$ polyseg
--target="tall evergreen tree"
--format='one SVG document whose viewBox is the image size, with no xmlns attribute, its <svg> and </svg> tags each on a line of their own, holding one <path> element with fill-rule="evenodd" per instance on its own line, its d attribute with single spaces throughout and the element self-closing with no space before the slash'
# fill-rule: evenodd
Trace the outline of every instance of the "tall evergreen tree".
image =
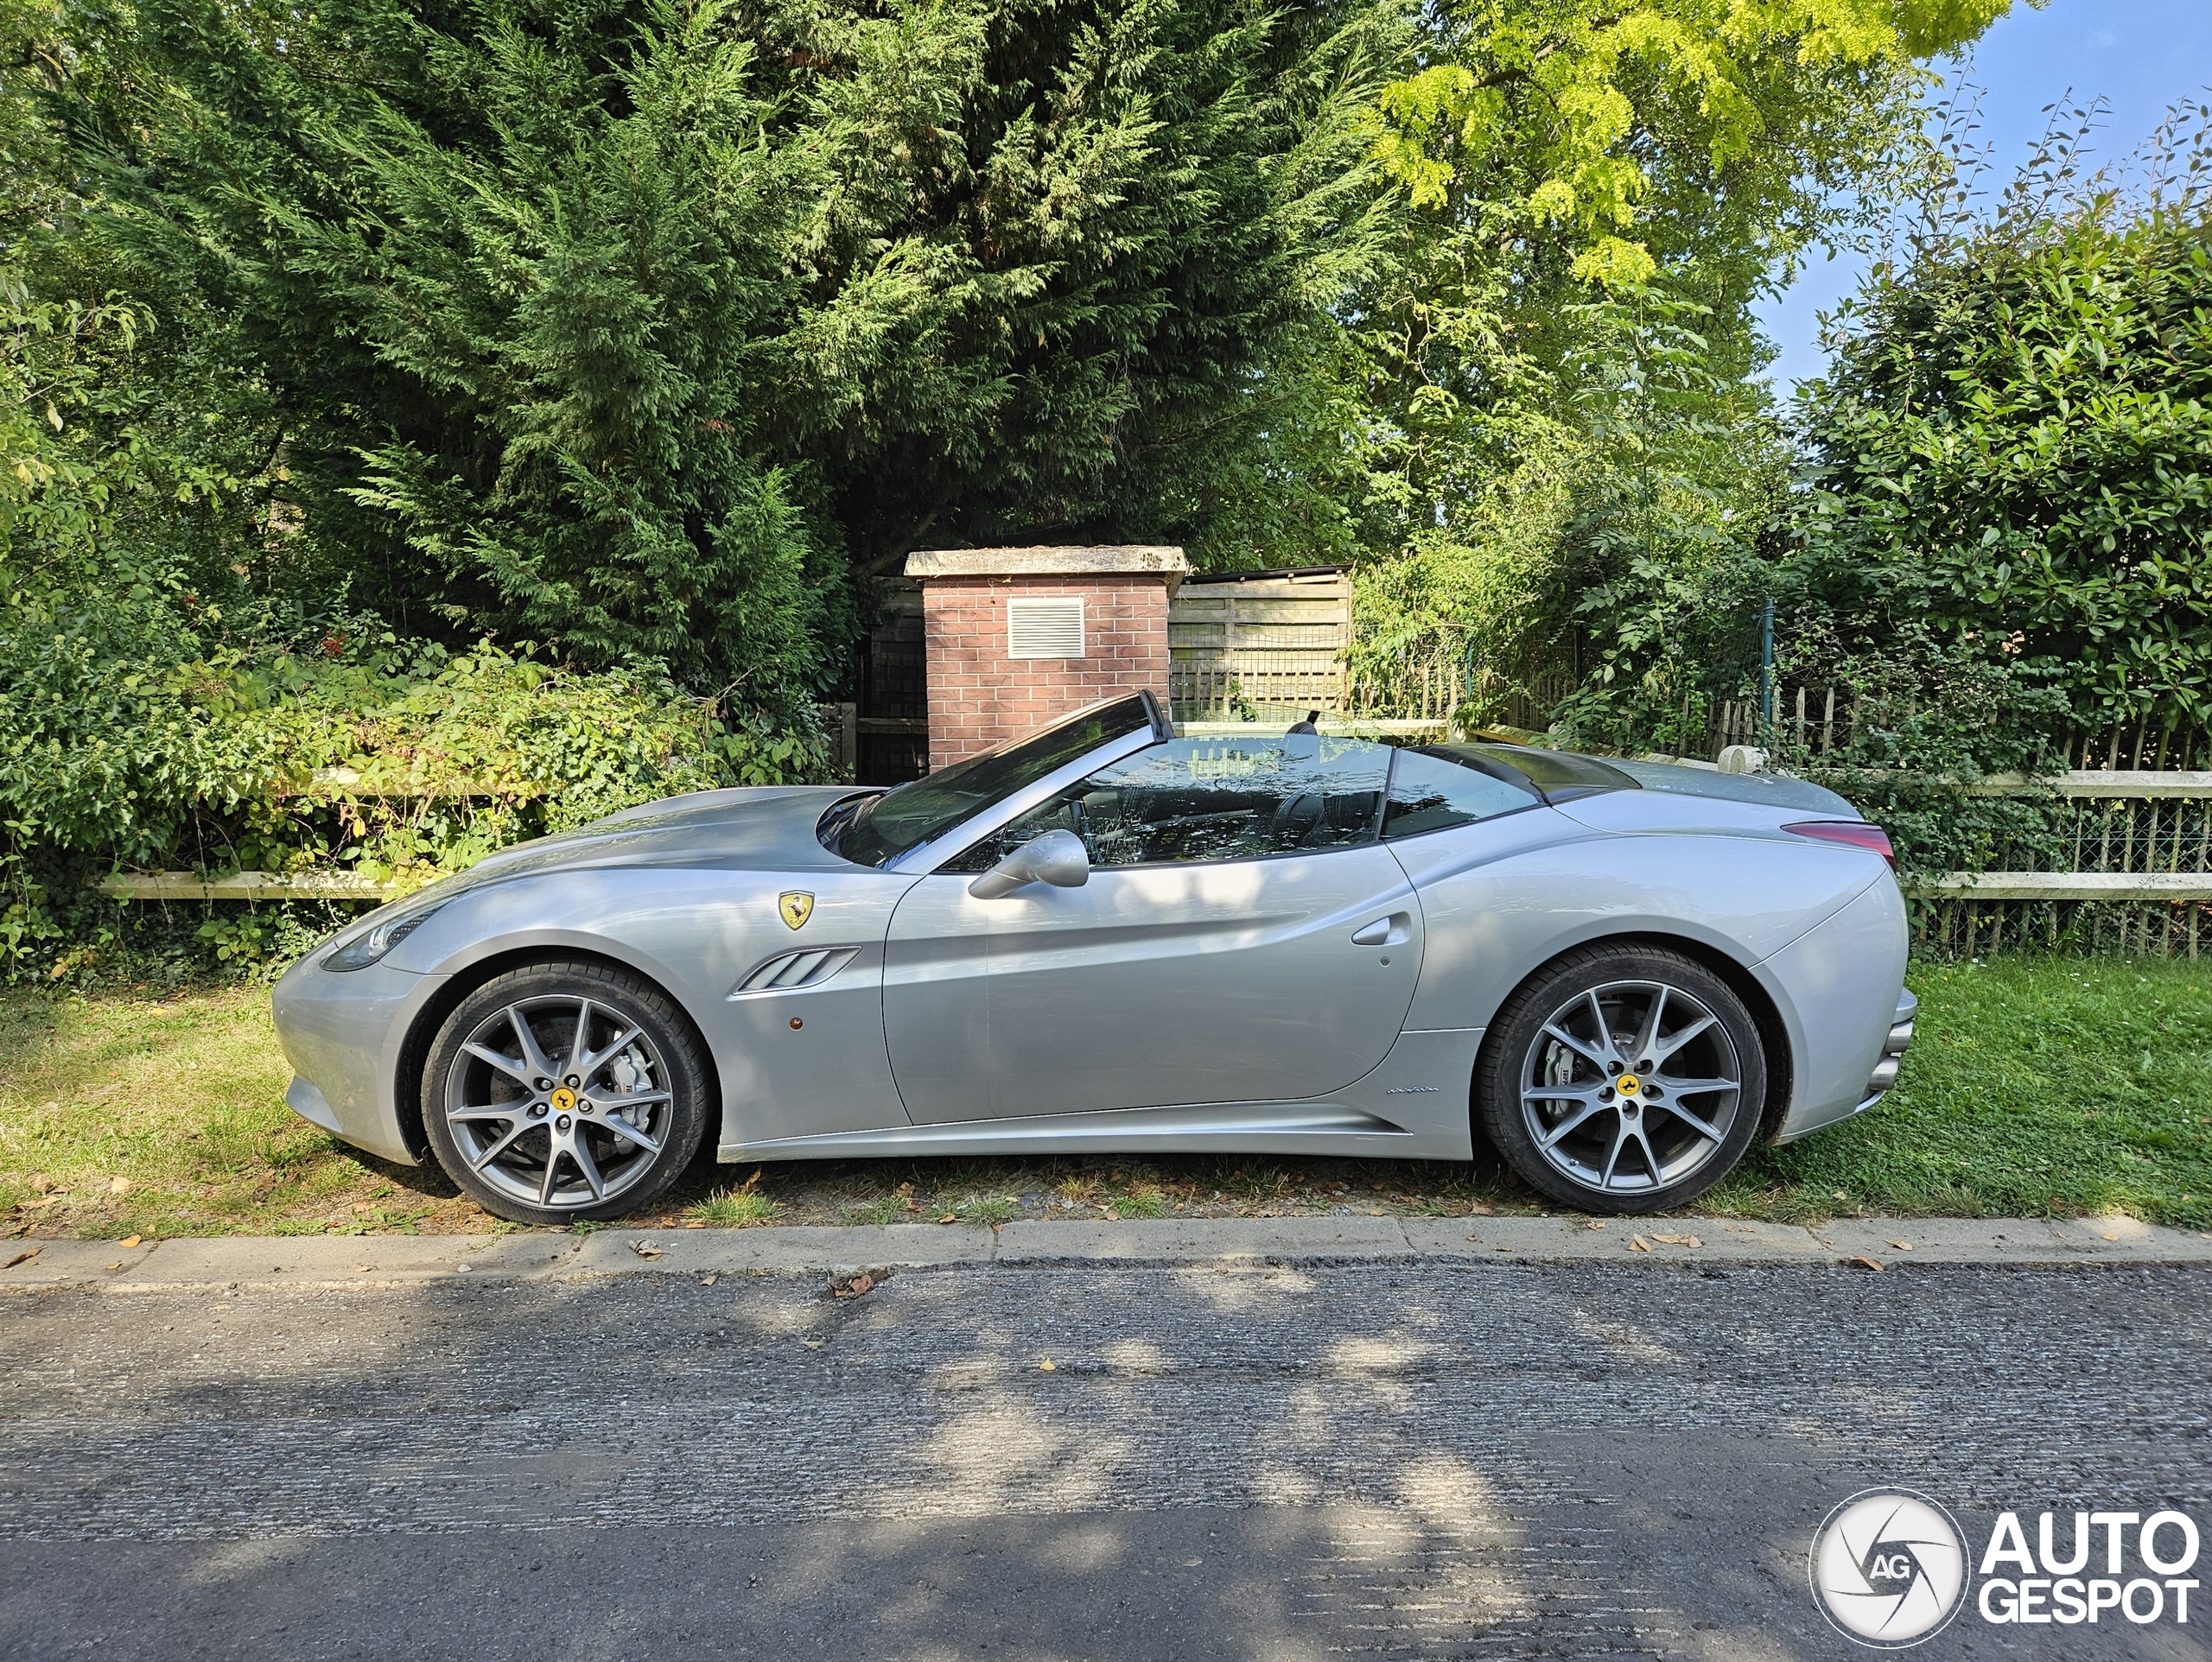
<svg viewBox="0 0 2212 1662">
<path fill-rule="evenodd" d="M 267 1 L 152 0 L 69 115 L 123 239 L 236 326 L 240 362 L 269 389 L 290 492 L 326 547 L 346 550 L 359 599 L 419 619 L 425 606 L 561 643 L 588 659 L 645 652 L 691 679 L 777 702 L 822 681 L 849 571 L 885 571 L 919 540 L 1161 531 L 1155 469 L 1226 443 L 1275 342 L 1325 316 L 1384 203 L 1358 115 L 1401 63 L 1405 24 L 1395 9 L 1307 3 L 1264 12 L 1224 0 L 944 0 L 933 4 L 675 4 L 669 0 L 351 0 L 307 11 Z"/>
</svg>

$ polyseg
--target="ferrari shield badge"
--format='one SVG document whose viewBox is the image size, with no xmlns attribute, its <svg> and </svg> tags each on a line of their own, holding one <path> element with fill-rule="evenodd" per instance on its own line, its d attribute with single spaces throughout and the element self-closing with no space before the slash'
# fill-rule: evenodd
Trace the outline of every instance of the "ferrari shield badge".
<svg viewBox="0 0 2212 1662">
<path fill-rule="evenodd" d="M 810 892 L 787 891 L 779 896 L 779 910 L 781 917 L 790 929 L 797 931 L 809 920 L 814 905 L 814 898 Z"/>
</svg>

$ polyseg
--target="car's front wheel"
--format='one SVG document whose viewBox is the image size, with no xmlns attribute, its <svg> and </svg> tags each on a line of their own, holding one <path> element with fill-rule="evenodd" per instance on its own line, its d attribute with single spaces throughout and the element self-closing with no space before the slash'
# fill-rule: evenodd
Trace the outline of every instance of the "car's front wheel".
<svg viewBox="0 0 2212 1662">
<path fill-rule="evenodd" d="M 702 1131 L 710 1076 L 688 1024 L 666 994 L 633 975 L 594 963 L 549 962 L 509 971 L 474 992 L 448 1015 L 433 1043 L 422 1082 L 424 1126 L 439 1163 L 456 1183 L 499 1216 L 528 1223 L 558 1224 L 621 1216 L 656 1201 L 673 1185 L 694 1155 Z"/>
<path fill-rule="evenodd" d="M 1652 1212 L 1683 1204 L 1718 1183 L 1735 1166 L 1757 1133 L 1766 1096 L 1768 1067 L 1759 1028 L 1741 997 L 1703 963 L 1662 948 L 1600 945 L 1566 954 L 1519 989 L 1498 1014 L 1478 1063 L 1478 1099 L 1484 1126 L 1502 1156 L 1527 1183 L 1553 1200 L 1595 1213 Z"/>
</svg>

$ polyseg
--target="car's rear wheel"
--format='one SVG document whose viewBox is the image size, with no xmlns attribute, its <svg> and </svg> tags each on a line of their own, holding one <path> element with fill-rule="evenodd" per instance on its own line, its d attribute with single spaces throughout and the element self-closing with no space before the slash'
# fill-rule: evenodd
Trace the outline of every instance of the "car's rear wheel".
<svg viewBox="0 0 2212 1662">
<path fill-rule="evenodd" d="M 1743 999 L 1719 974 L 1687 955 L 1658 948 L 1599 945 L 1564 955 L 1519 989 L 1497 1016 L 1478 1063 L 1478 1099 L 1484 1125 L 1502 1157 L 1532 1186 L 1553 1200 L 1596 1213 L 1651 1212 L 1681 1205 L 1716 1184 L 1736 1165 L 1757 1133 L 1766 1096 L 1767 1064 L 1758 1025 Z"/>
<path fill-rule="evenodd" d="M 423 1080 L 423 1124 L 439 1163 L 455 1183 L 497 1215 L 522 1222 L 557 1224 L 620 1217 L 665 1195 L 696 1153 L 703 1127 L 709 1075 L 689 1024 L 667 995 L 638 977 L 596 963 L 548 962 L 506 972 L 471 993 L 449 1014 L 434 1041 Z"/>
</svg>

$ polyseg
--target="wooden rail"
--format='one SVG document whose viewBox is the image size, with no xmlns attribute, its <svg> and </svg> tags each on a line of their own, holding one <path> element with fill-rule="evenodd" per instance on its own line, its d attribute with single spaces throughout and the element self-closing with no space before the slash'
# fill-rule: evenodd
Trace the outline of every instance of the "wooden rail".
<svg viewBox="0 0 2212 1662">
<path fill-rule="evenodd" d="M 1994 872 L 1904 875 L 1900 884 L 1908 898 L 1924 900 L 1998 899 L 2052 901 L 2212 901 L 2212 872 Z"/>
<path fill-rule="evenodd" d="M 1451 726 L 1444 718 L 1366 719 L 1341 714 L 1325 716 L 1317 726 L 1322 733 L 1333 737 L 1405 736 L 1433 735 L 1441 739 L 1448 734 Z M 1246 721 L 1231 720 L 1213 721 L 1179 721 L 1174 724 L 1177 733 L 1185 738 L 1281 737 L 1286 724 L 1281 720 Z"/>
<path fill-rule="evenodd" d="M 2107 770 L 2073 770 L 2043 780 L 2016 774 L 1995 774 L 1964 789 L 1967 795 L 1999 796 L 2035 794 L 2048 789 L 2068 798 L 2113 799 L 2177 799 L 2212 798 L 2212 771 L 2166 771 Z"/>
<path fill-rule="evenodd" d="M 207 900 L 385 899 L 399 891 L 397 884 L 368 879 L 347 871 L 310 872 L 288 875 L 257 871 L 244 871 L 211 879 L 192 872 L 117 874 L 100 880 L 96 886 L 103 892 L 129 900 L 204 901 Z"/>
</svg>

